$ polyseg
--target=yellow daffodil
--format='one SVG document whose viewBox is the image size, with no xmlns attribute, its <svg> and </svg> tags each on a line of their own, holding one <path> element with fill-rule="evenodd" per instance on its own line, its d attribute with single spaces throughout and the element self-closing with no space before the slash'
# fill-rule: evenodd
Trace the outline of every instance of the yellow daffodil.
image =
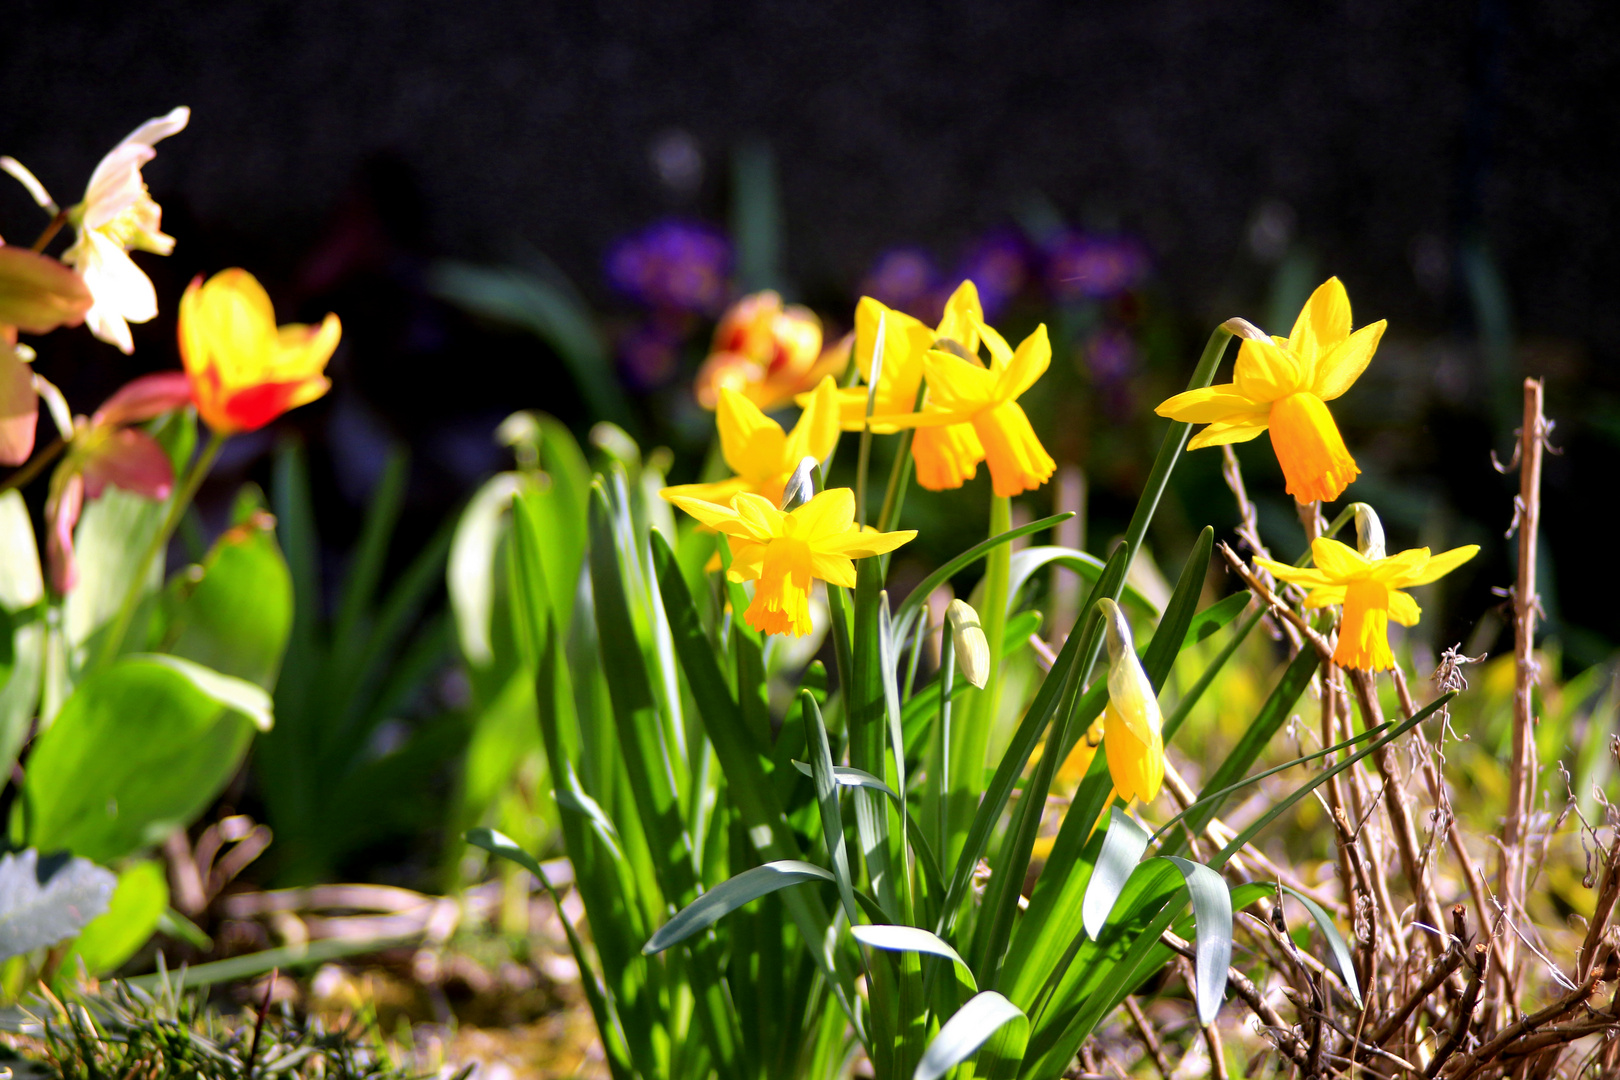
<svg viewBox="0 0 1620 1080">
<path fill-rule="evenodd" d="M 1188 449 L 1250 440 L 1269 429 L 1274 450 L 1285 477 L 1287 492 L 1301 503 L 1336 500 L 1359 472 L 1325 403 L 1343 395 L 1365 370 L 1387 325 L 1383 319 L 1351 333 L 1351 308 L 1346 291 L 1336 277 L 1317 288 L 1300 313 L 1288 338 L 1243 339 L 1231 383 L 1184 392 L 1159 405 L 1158 414 L 1178 421 L 1208 425 L 1191 440 Z"/>
<path fill-rule="evenodd" d="M 287 411 L 321 397 L 331 385 L 323 372 L 340 339 L 341 329 L 337 315 L 329 313 L 319 326 L 292 324 L 277 327 L 272 303 L 257 279 L 242 269 L 224 270 L 204 283 L 200 277 L 192 282 L 180 300 L 178 343 L 200 417 L 220 436 L 258 429 Z"/>
<path fill-rule="evenodd" d="M 826 376 L 812 395 L 790 434 L 741 393 L 728 387 L 721 388 L 717 418 L 722 456 L 736 475 L 725 481 L 672 486 L 660 492 L 667 499 L 692 498 L 727 507 L 740 492 L 757 494 L 779 506 L 785 485 L 805 456 L 824 461 L 832 452 L 839 438 L 837 388 L 831 376 Z"/>
<path fill-rule="evenodd" d="M 161 209 L 149 194 L 141 175 L 141 167 L 155 156 L 154 144 L 184 129 L 189 119 L 189 109 L 183 106 L 141 125 L 104 157 L 93 172 L 83 202 L 67 213 L 77 232 L 75 243 L 63 253 L 62 262 L 79 269 L 95 301 L 84 318 L 93 335 L 129 354 L 134 350 L 128 322 L 147 322 L 157 314 L 156 295 L 149 277 L 126 254 L 135 249 L 168 256 L 175 240 L 161 231 Z"/>
<path fill-rule="evenodd" d="M 736 391 L 763 410 L 772 411 L 790 403 L 796 395 L 816 387 L 825 376 L 839 376 L 847 366 L 852 342 L 847 337 L 823 351 L 823 328 L 817 315 L 801 305 L 785 306 L 779 293 L 768 290 L 742 297 L 727 310 L 717 326 L 711 351 L 698 373 L 693 389 L 700 404 L 706 409 L 717 409 L 725 389 Z"/>
<path fill-rule="evenodd" d="M 1408 627 L 1417 623 L 1422 612 L 1412 596 L 1400 590 L 1433 582 L 1472 558 L 1480 548 L 1471 544 L 1432 556 L 1428 548 L 1410 549 L 1388 557 L 1370 557 L 1332 539 L 1318 538 L 1310 545 L 1315 568 L 1299 568 L 1259 557 L 1254 561 L 1280 579 L 1312 588 L 1304 604 L 1311 608 L 1344 605 L 1333 661 L 1343 667 L 1366 671 L 1386 671 L 1395 665 L 1386 634 L 1390 619 Z"/>
<path fill-rule="evenodd" d="M 1154 690 L 1137 657 L 1129 626 L 1119 605 L 1105 598 L 1099 602 L 1103 609 L 1110 664 L 1107 681 L 1109 695 L 1103 717 L 1103 745 L 1114 786 L 1121 799 L 1148 802 L 1157 796 L 1164 778 L 1164 751 L 1161 732 L 1162 718 Z"/>
<path fill-rule="evenodd" d="M 915 530 L 880 533 L 854 524 L 854 493 L 846 487 L 824 491 L 789 513 L 782 511 L 766 498 L 747 492 L 737 494 L 727 508 L 700 499 L 674 495 L 669 500 L 702 523 L 727 535 L 733 555 L 728 577 L 737 582 L 756 581 L 753 599 L 743 616 L 747 623 L 762 633 L 802 636 L 810 632 L 809 593 L 814 578 L 850 588 L 857 583 L 853 560 L 890 552 L 916 536 Z"/>
<path fill-rule="evenodd" d="M 929 391 L 925 408 L 920 412 L 872 417 L 874 430 L 916 427 L 919 434 L 914 446 L 919 484 L 934 491 L 957 487 L 975 474 L 979 459 L 988 461 L 995 495 L 1008 498 L 1037 488 L 1048 480 L 1057 466 L 1040 442 L 1018 400 L 1050 366 L 1051 345 L 1043 323 L 1014 350 L 1001 335 L 974 314 L 972 324 L 992 356 L 988 369 L 970 352 L 971 359 L 939 349 L 930 350 L 922 360 Z M 939 433 L 924 440 L 923 432 Z"/>
</svg>

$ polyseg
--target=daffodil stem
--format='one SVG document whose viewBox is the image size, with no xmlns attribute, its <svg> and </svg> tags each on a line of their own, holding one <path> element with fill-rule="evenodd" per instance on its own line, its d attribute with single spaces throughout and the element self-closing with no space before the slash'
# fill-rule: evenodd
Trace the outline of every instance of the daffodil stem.
<svg viewBox="0 0 1620 1080">
<path fill-rule="evenodd" d="M 970 690 L 963 722 L 953 726 L 951 756 L 954 773 L 949 791 L 950 841 L 944 856 L 946 865 L 955 864 L 984 789 L 985 757 L 999 702 L 1001 665 L 1010 573 L 1010 545 L 1001 544 L 986 554 L 983 607 L 978 613 L 989 647 L 988 679 L 982 689 Z M 992 495 L 988 535 L 996 536 L 1011 529 L 1011 499 Z"/>
<path fill-rule="evenodd" d="M 192 463 L 174 496 L 160 527 L 135 565 L 122 603 L 103 640 L 97 666 L 104 666 L 116 657 L 129 630 L 143 595 L 145 582 L 153 562 L 165 552 L 169 541 L 215 461 L 225 441 L 225 436 L 211 432 L 209 441 Z"/>
<path fill-rule="evenodd" d="M 939 677 L 940 703 L 936 732 L 939 775 L 935 787 L 937 795 L 937 828 L 936 851 L 947 851 L 950 836 L 949 813 L 949 794 L 951 790 L 951 719 L 954 666 L 954 643 L 951 633 L 942 627 L 942 640 Z"/>
<path fill-rule="evenodd" d="M 58 210 L 33 244 L 31 250 L 37 253 L 41 253 L 60 230 L 68 222 L 68 210 Z"/>
<path fill-rule="evenodd" d="M 30 482 L 66 448 L 66 443 L 59 437 L 35 454 L 31 459 L 0 482 L 0 494 L 26 486 Z"/>
</svg>

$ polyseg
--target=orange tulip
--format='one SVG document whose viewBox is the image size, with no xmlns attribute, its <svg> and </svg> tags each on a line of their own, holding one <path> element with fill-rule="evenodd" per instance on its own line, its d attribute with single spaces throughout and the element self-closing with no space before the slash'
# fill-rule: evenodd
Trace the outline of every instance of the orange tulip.
<svg viewBox="0 0 1620 1080">
<path fill-rule="evenodd" d="M 329 313 L 318 327 L 294 324 L 277 327 L 270 299 L 256 279 L 242 269 L 228 269 L 205 282 L 195 279 L 182 297 L 179 315 L 180 351 L 199 413 L 215 434 L 226 435 L 258 429 L 289 410 L 320 398 L 331 385 L 323 371 L 342 334 L 338 317 Z"/>
</svg>

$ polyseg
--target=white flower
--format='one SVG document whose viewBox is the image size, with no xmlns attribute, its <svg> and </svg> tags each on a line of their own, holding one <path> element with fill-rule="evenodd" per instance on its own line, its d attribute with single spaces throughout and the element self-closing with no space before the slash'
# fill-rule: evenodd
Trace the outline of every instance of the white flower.
<svg viewBox="0 0 1620 1080">
<path fill-rule="evenodd" d="M 151 281 L 126 252 L 137 249 L 167 256 L 172 251 L 175 239 L 161 232 L 161 209 L 151 197 L 140 174 L 141 167 L 155 156 L 154 144 L 184 129 L 189 120 L 189 108 L 182 106 L 137 128 L 102 159 L 92 174 L 83 202 L 69 213 L 78 233 L 74 244 L 62 255 L 62 261 L 79 269 L 95 300 L 84 320 L 95 336 L 130 354 L 134 349 L 128 322 L 146 322 L 157 314 L 156 296 Z"/>
</svg>

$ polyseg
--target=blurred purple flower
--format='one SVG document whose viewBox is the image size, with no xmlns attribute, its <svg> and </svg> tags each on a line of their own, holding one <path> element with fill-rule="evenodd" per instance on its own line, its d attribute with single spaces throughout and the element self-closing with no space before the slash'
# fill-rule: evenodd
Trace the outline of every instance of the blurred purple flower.
<svg viewBox="0 0 1620 1080">
<path fill-rule="evenodd" d="M 634 301 L 655 310 L 690 312 L 715 316 L 725 303 L 733 253 L 723 233 L 705 224 L 673 219 L 659 222 L 616 242 L 606 258 L 608 280 L 617 291 Z"/>
<path fill-rule="evenodd" d="M 1150 261 L 1145 247 L 1134 238 L 1122 236 L 1098 236 L 1066 231 L 1048 245 L 1046 275 L 1049 288 L 1057 299 L 1064 301 L 1084 299 L 1107 299 L 1137 287 L 1146 277 L 1150 269 Z"/>
<path fill-rule="evenodd" d="M 1097 398 L 1105 415 L 1122 418 L 1130 416 L 1134 407 L 1130 380 L 1139 368 L 1139 354 L 1134 340 L 1128 331 L 1115 327 L 1105 327 L 1092 334 L 1083 345 L 1084 355 L 1097 392 Z"/>
<path fill-rule="evenodd" d="M 972 244 L 961 259 L 952 281 L 972 280 L 977 287 L 986 321 L 994 323 L 1012 299 L 1021 292 L 1029 280 L 1031 264 L 1031 254 L 1028 244 L 1018 232 L 1008 229 L 998 229 L 987 234 Z"/>
<path fill-rule="evenodd" d="M 683 336 L 675 320 L 655 319 L 637 327 L 619 341 L 618 358 L 622 380 L 629 389 L 640 392 L 650 391 L 666 385 L 676 377 L 680 368 L 680 352 Z"/>
<path fill-rule="evenodd" d="M 879 255 L 860 285 L 860 294 L 872 297 L 889 307 L 906 313 L 932 324 L 943 301 L 936 295 L 941 276 L 929 255 L 918 248 L 901 247 L 889 250 Z"/>
<path fill-rule="evenodd" d="M 1088 365 L 1094 379 L 1101 384 L 1122 382 L 1130 378 L 1138 368 L 1138 353 L 1134 340 L 1127 331 L 1109 326 L 1094 333 L 1087 341 L 1084 347 Z"/>
</svg>

